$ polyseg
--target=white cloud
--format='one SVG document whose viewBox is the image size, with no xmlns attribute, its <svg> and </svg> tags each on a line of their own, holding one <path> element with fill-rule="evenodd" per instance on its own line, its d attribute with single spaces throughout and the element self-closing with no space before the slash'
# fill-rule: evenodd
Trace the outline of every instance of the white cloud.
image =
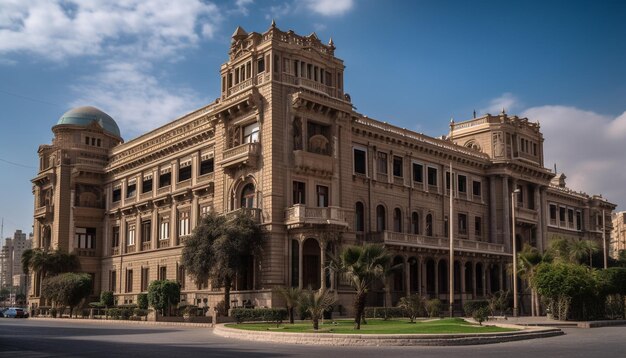
<svg viewBox="0 0 626 358">
<path fill-rule="evenodd" d="M 87 105 L 96 106 L 113 117 L 120 127 L 123 136 L 126 140 L 156 128 L 197 108 L 207 102 L 190 89 L 182 88 L 166 88 L 160 85 L 158 79 L 148 72 L 150 65 L 145 63 L 141 64 L 130 62 L 107 63 L 101 73 L 84 78 L 81 84 L 73 86 L 72 90 L 79 94 L 78 98 L 71 103 L 72 107 Z"/>
<path fill-rule="evenodd" d="M 626 112 L 617 117 L 604 115 L 570 106 L 550 105 L 552 106 L 540 106 L 527 109 L 520 114 L 534 122 L 539 120 L 545 140 L 544 145 L 544 162 L 546 167 L 551 168 L 556 162 L 558 171 L 566 174 L 568 188 L 592 194 L 601 194 L 612 202 L 622 206 L 626 203 L 626 193 L 622 188 L 622 183 L 626 182 L 626 158 L 623 154 L 624 142 L 626 138 Z"/>
<path fill-rule="evenodd" d="M 71 57 L 108 55 L 112 53 L 136 56 L 143 58 L 155 58 L 174 55 L 181 49 L 196 45 L 202 37 L 212 37 L 219 22 L 219 10 L 214 4 L 196 0 L 181 0 L 174 2 L 167 0 L 121 0 L 117 1 L 101 0 L 82 1 L 62 0 L 35 0 L 31 1 L 11 0 L 2 0 L 0 7 L 0 53 L 31 53 L 50 60 L 63 60 Z"/>
<path fill-rule="evenodd" d="M 269 11 L 269 15 L 268 13 L 265 17 L 267 20 L 276 19 L 286 16 L 290 14 L 292 10 L 292 8 L 291 4 L 287 2 L 279 5 L 270 6 Z"/>
<path fill-rule="evenodd" d="M 235 4 L 236 8 L 235 11 L 243 15 L 244 16 L 248 16 L 249 12 L 248 6 L 253 4 L 254 0 L 236 0 Z"/>
<path fill-rule="evenodd" d="M 495 98 L 490 101 L 488 106 L 479 110 L 479 114 L 483 114 L 488 113 L 493 114 L 497 114 L 501 113 L 503 109 L 508 113 L 512 113 L 520 107 L 518 98 L 511 93 L 507 92 L 496 98 Z"/>
<path fill-rule="evenodd" d="M 324 16 L 338 16 L 344 14 L 353 8 L 354 4 L 353 0 L 306 0 L 306 6 L 308 9 L 313 11 Z"/>
</svg>

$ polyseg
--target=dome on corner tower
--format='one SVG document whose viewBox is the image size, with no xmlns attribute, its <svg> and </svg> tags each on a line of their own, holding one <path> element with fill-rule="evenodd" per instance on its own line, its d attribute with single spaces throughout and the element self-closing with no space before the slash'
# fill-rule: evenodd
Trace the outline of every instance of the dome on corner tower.
<svg viewBox="0 0 626 358">
<path fill-rule="evenodd" d="M 68 124 L 73 125 L 88 126 L 92 123 L 95 122 L 107 132 L 117 137 L 121 137 L 119 127 L 112 117 L 97 108 L 90 106 L 85 106 L 79 107 L 70 110 L 61 116 L 56 125 L 61 125 Z"/>
</svg>

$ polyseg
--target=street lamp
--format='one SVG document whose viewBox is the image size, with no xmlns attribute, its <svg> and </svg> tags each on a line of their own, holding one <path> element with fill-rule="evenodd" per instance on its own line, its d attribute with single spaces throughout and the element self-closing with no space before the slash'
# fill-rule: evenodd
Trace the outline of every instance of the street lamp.
<svg viewBox="0 0 626 358">
<path fill-rule="evenodd" d="M 513 291 L 514 297 L 513 314 L 514 318 L 518 316 L 518 297 L 517 290 L 518 292 L 517 281 L 517 260 L 516 237 L 516 226 L 515 211 L 517 204 L 516 195 L 522 191 L 518 188 L 511 193 L 512 211 L 512 239 L 513 273 Z"/>
</svg>

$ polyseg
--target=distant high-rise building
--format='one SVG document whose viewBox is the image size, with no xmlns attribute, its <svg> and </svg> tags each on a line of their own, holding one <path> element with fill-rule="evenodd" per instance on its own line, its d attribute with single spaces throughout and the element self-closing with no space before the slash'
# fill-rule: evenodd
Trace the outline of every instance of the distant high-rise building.
<svg viewBox="0 0 626 358">
<path fill-rule="evenodd" d="M 5 242 L 0 252 L 1 257 L 0 262 L 0 286 L 5 287 L 9 287 L 12 285 L 20 288 L 12 293 L 26 293 L 26 290 L 28 278 L 23 273 L 21 261 L 22 253 L 26 250 L 31 248 L 32 242 L 32 238 L 27 240 L 26 234 L 20 230 L 16 230 L 12 238 L 6 238 Z"/>
</svg>

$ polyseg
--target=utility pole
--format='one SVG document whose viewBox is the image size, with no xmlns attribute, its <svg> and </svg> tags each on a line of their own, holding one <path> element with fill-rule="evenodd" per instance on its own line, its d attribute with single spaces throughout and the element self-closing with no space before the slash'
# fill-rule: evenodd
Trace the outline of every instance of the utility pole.
<svg viewBox="0 0 626 358">
<path fill-rule="evenodd" d="M 450 162 L 450 202 L 449 225 L 449 313 L 450 317 L 453 317 L 454 301 L 454 238 L 453 231 L 454 233 L 453 218 L 453 204 L 454 188 L 453 181 L 452 162 Z"/>
</svg>

